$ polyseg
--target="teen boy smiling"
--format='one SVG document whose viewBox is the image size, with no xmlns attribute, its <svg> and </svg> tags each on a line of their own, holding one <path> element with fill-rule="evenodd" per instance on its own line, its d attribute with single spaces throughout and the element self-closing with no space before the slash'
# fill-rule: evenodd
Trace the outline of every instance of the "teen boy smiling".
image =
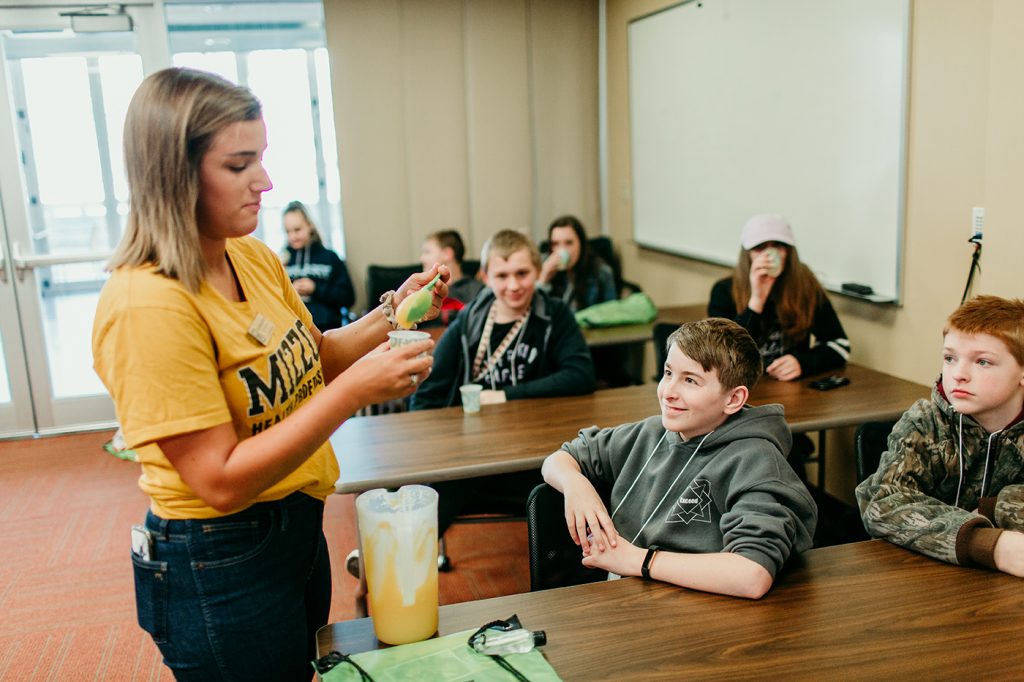
<svg viewBox="0 0 1024 682">
<path fill-rule="evenodd" d="M 810 548 L 817 518 L 816 504 L 784 458 L 792 440 L 781 406 L 746 407 L 747 396 L 763 370 L 760 353 L 752 337 L 735 322 L 718 318 L 685 324 L 670 336 L 664 373 L 657 390 L 662 415 L 613 428 L 589 427 L 545 460 L 542 471 L 545 481 L 563 493 L 568 532 L 582 549 L 584 565 L 601 568 L 619 576 L 642 575 L 693 589 L 758 599 L 765 594 L 790 554 Z M 594 486 L 610 487 L 610 514 Z"/>
</svg>

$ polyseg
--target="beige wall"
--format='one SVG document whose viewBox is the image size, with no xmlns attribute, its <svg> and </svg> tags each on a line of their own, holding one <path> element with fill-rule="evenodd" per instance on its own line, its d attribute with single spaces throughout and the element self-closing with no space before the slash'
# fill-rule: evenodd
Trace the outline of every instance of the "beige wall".
<svg viewBox="0 0 1024 682">
<path fill-rule="evenodd" d="M 472 253 L 496 228 L 527 225 L 537 237 L 555 213 L 576 212 L 592 229 L 599 225 L 597 130 L 597 5 L 590 0 L 333 0 L 324 6 L 332 69 L 347 245 L 352 272 L 361 287 L 366 264 L 414 261 L 423 234 L 450 225 L 464 230 Z M 1024 4 L 1015 0 L 915 0 L 913 7 L 903 305 L 898 308 L 871 305 L 837 296 L 833 297 L 853 344 L 853 361 L 926 384 L 937 375 L 942 321 L 959 301 L 971 257 L 967 239 L 972 205 L 987 208 L 985 252 L 975 292 L 1022 296 L 1018 260 L 1024 251 L 1024 235 L 1015 218 L 1024 213 L 1024 92 L 1019 79 L 1024 70 Z M 632 242 L 626 30 L 629 19 L 675 3 L 664 0 L 607 0 L 608 215 L 603 217 L 623 254 L 626 277 L 638 281 L 659 305 L 702 302 L 725 269 L 637 248 Z M 848 499 L 852 465 L 839 459 L 831 468 L 830 487 Z M 847 458 L 849 434 L 837 434 L 831 440 Z"/>
<path fill-rule="evenodd" d="M 1017 223 L 1024 210 L 1024 97 L 1020 74 L 1024 73 L 1024 4 L 1014 0 L 918 0 L 913 3 L 906 228 L 903 267 L 903 306 L 899 308 L 877 306 L 838 296 L 832 296 L 852 342 L 854 361 L 916 382 L 930 383 L 939 371 L 940 332 L 945 318 L 960 301 L 970 259 L 969 230 L 971 207 L 981 205 L 988 211 L 982 274 L 974 292 L 1024 296 L 1019 260 L 1024 250 L 1024 232 Z M 720 268 L 631 246 L 631 221 L 626 32 L 629 19 L 676 3 L 652 0 L 608 0 L 609 225 L 617 242 L 623 245 L 626 276 L 639 281 L 659 304 L 704 302 L 715 279 L 728 273 Z"/>
<path fill-rule="evenodd" d="M 1020 86 L 1024 67 L 1024 4 L 1016 0 L 917 0 L 912 3 L 912 40 L 902 307 L 881 307 L 838 296 L 832 297 L 853 345 L 852 361 L 918 382 L 931 383 L 939 372 L 942 322 L 960 301 L 970 260 L 969 229 L 972 206 L 986 206 L 987 223 L 981 275 L 973 291 L 1019 297 L 1024 295 L 1020 263 L 1024 248 L 1024 232 L 1018 223 L 1024 211 L 1024 89 Z M 631 224 L 627 49 L 626 34 L 629 19 L 676 3 L 648 0 L 608 0 L 609 217 L 613 237 L 623 248 L 625 275 L 639 282 L 658 304 L 704 302 L 715 279 L 728 273 L 725 269 L 637 248 L 631 243 Z M 830 433 L 829 490 L 850 502 L 852 498 L 851 431 Z"/>
<path fill-rule="evenodd" d="M 476 254 L 490 233 L 505 227 L 526 228 L 538 238 L 555 215 L 570 211 L 595 228 L 600 224 L 598 188 L 598 4 L 592 0 L 334 0 L 324 3 L 326 33 L 331 62 L 340 161 L 347 257 L 357 286 L 362 289 L 366 265 L 415 262 L 424 235 L 450 226 L 463 232 L 469 254 Z"/>
</svg>

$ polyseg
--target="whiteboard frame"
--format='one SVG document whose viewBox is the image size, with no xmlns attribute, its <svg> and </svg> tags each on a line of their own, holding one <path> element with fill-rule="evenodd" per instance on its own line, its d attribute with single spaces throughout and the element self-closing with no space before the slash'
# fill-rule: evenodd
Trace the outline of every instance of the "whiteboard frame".
<svg viewBox="0 0 1024 682">
<path fill-rule="evenodd" d="M 894 296 L 876 294 L 864 295 L 842 290 L 840 282 L 818 277 L 825 290 L 847 297 L 879 304 L 902 306 L 906 219 L 910 88 L 913 16 L 911 0 L 895 0 L 901 5 L 901 20 L 903 24 L 903 46 L 900 65 L 899 112 L 900 129 L 898 155 L 896 211 L 896 250 Z M 634 244 L 643 249 L 667 254 L 705 263 L 732 268 L 736 265 L 734 257 L 729 259 L 709 257 L 684 250 L 646 243 L 636 236 L 637 218 L 636 189 L 635 185 L 636 151 L 633 107 L 632 58 L 632 25 L 658 15 L 695 3 L 700 6 L 704 0 L 682 0 L 682 1 L 630 19 L 627 28 L 627 106 L 629 114 L 630 156 L 630 206 Z"/>
</svg>

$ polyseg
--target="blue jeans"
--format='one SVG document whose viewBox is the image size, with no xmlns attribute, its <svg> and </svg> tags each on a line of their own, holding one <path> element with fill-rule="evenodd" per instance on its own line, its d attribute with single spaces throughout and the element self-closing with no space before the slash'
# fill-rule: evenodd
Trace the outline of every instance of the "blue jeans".
<svg viewBox="0 0 1024 682">
<path fill-rule="evenodd" d="M 322 529 L 323 503 L 302 493 L 294 493 L 280 501 L 257 504 L 238 513 L 213 519 L 167 520 L 148 512 L 146 526 L 155 538 L 151 560 L 144 560 L 132 553 L 139 625 L 151 635 L 177 680 L 308 680 L 312 677 L 316 630 L 327 623 L 331 599 L 331 574 L 328 552 Z"/>
</svg>

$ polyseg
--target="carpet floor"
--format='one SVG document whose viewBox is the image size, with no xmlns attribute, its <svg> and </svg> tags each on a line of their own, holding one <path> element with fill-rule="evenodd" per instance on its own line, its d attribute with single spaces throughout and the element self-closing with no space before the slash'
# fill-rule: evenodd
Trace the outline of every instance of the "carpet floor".
<svg viewBox="0 0 1024 682">
<path fill-rule="evenodd" d="M 173 680 L 150 637 L 136 625 L 133 580 L 129 555 L 129 527 L 143 519 L 148 499 L 137 487 L 138 465 L 116 459 L 100 449 L 112 434 L 106 432 L 0 442 L 0 615 L 0 680 Z M 456 524 L 447 533 L 447 546 L 454 570 L 440 575 L 440 602 L 445 604 L 529 591 L 527 535 L 524 522 Z M 358 582 L 343 570 L 343 561 L 356 542 L 353 496 L 331 496 L 325 508 L 325 531 L 333 565 L 332 623 L 354 616 L 353 595 Z"/>
</svg>

